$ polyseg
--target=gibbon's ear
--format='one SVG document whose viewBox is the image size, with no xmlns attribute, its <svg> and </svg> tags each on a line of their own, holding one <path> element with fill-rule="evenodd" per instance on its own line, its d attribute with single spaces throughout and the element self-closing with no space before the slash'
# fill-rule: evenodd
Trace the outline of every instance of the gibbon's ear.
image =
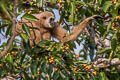
<svg viewBox="0 0 120 80">
<path fill-rule="evenodd" d="M 53 34 L 52 35 L 63 43 L 68 41 L 72 41 L 77 39 L 80 35 L 84 28 L 88 25 L 91 20 L 99 18 L 103 18 L 99 15 L 94 15 L 90 17 L 89 17 L 84 20 L 74 28 L 70 34 L 67 34 L 66 30 L 61 27 L 59 26 L 61 25 L 56 25 L 56 26 L 53 30 Z"/>
</svg>

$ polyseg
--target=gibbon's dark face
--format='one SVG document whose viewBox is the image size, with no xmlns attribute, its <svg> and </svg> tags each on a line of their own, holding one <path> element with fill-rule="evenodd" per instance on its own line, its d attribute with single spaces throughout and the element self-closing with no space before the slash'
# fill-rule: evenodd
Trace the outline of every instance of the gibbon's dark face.
<svg viewBox="0 0 120 80">
<path fill-rule="evenodd" d="M 43 27 L 48 28 L 53 28 L 54 26 L 54 21 L 55 17 L 53 13 L 51 12 L 46 11 L 41 13 L 40 14 L 39 19 L 41 24 L 42 24 Z"/>
</svg>

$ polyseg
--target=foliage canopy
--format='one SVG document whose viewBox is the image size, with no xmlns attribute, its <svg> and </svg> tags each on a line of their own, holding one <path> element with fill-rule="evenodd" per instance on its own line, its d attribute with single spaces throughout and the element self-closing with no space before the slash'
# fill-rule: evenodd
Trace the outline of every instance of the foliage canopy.
<svg viewBox="0 0 120 80">
<path fill-rule="evenodd" d="M 0 12 L 1 16 L 0 23 L 0 34 L 4 36 L 9 41 L 2 43 L 4 42 L 1 41 L 5 39 L 0 39 L 1 43 L 0 48 L 1 53 L 8 45 L 10 40 L 14 32 L 13 28 L 15 23 L 21 24 L 22 27 L 24 31 L 19 34 L 20 38 L 23 39 L 24 43 L 24 49 L 21 48 L 20 44 L 21 42 L 19 38 L 15 38 L 12 44 L 7 52 L 7 54 L 0 59 L 0 79 L 11 77 L 13 78 L 11 80 L 15 79 L 26 80 L 72 80 L 119 80 L 120 78 L 119 74 L 120 72 L 120 60 L 119 62 L 120 54 L 120 19 L 120 1 L 118 0 L 63 0 L 0 0 L 0 8 L 1 8 Z M 69 32 L 73 26 L 81 22 L 84 18 L 97 14 L 103 16 L 103 19 L 97 19 L 96 21 L 92 21 L 81 35 L 77 41 L 75 42 L 83 47 L 79 50 L 79 54 L 74 52 L 74 48 L 76 48 L 76 46 L 74 42 L 68 42 L 64 44 L 57 42 L 53 40 L 48 40 L 42 41 L 37 44 L 35 44 L 35 46 L 30 47 L 28 43 L 29 41 L 30 32 L 29 28 L 34 29 L 30 27 L 25 23 L 22 23 L 22 20 L 17 20 L 20 15 L 23 14 L 21 18 L 23 18 L 27 19 L 31 22 L 32 21 L 37 21 L 37 18 L 30 14 L 38 13 L 38 14 L 45 10 L 49 11 L 53 11 L 55 10 L 59 11 L 60 17 L 60 21 L 59 19 L 58 23 L 62 24 L 65 29 Z M 5 14 L 6 14 L 10 17 L 5 18 Z"/>
</svg>

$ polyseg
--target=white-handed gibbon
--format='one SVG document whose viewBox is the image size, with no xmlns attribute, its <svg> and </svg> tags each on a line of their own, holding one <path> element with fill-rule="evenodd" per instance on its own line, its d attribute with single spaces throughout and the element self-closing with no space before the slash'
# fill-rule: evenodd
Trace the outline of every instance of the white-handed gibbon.
<svg viewBox="0 0 120 80">
<path fill-rule="evenodd" d="M 72 30 L 71 34 L 68 34 L 66 30 L 59 25 L 58 23 L 54 22 L 55 17 L 53 13 L 51 12 L 50 12 L 47 11 L 43 12 L 39 14 L 33 14 L 37 19 L 38 17 L 38 21 L 37 22 L 25 23 L 29 26 L 31 26 L 39 29 L 35 30 L 34 28 L 34 30 L 30 30 L 30 35 L 31 33 L 30 40 L 30 45 L 33 45 L 34 40 L 36 44 L 42 40 L 50 40 L 52 36 L 53 37 L 57 39 L 61 42 L 64 43 L 64 42 L 76 40 L 79 36 L 84 28 L 89 24 L 90 20 L 95 19 L 93 18 L 101 17 L 98 15 L 94 15 L 90 17 L 89 17 L 84 20 L 79 24 Z M 20 26 L 22 25 L 17 24 L 17 27 L 21 28 Z M 23 22 L 27 21 L 28 20 L 23 20 Z"/>
</svg>

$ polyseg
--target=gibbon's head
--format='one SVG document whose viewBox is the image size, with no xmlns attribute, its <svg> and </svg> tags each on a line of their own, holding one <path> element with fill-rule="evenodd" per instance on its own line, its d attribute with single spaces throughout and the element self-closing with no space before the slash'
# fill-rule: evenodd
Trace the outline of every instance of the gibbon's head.
<svg viewBox="0 0 120 80">
<path fill-rule="evenodd" d="M 40 14 L 39 19 L 42 27 L 49 28 L 53 28 L 54 26 L 54 21 L 55 17 L 53 13 L 51 12 L 46 11 L 41 13 Z"/>
</svg>

